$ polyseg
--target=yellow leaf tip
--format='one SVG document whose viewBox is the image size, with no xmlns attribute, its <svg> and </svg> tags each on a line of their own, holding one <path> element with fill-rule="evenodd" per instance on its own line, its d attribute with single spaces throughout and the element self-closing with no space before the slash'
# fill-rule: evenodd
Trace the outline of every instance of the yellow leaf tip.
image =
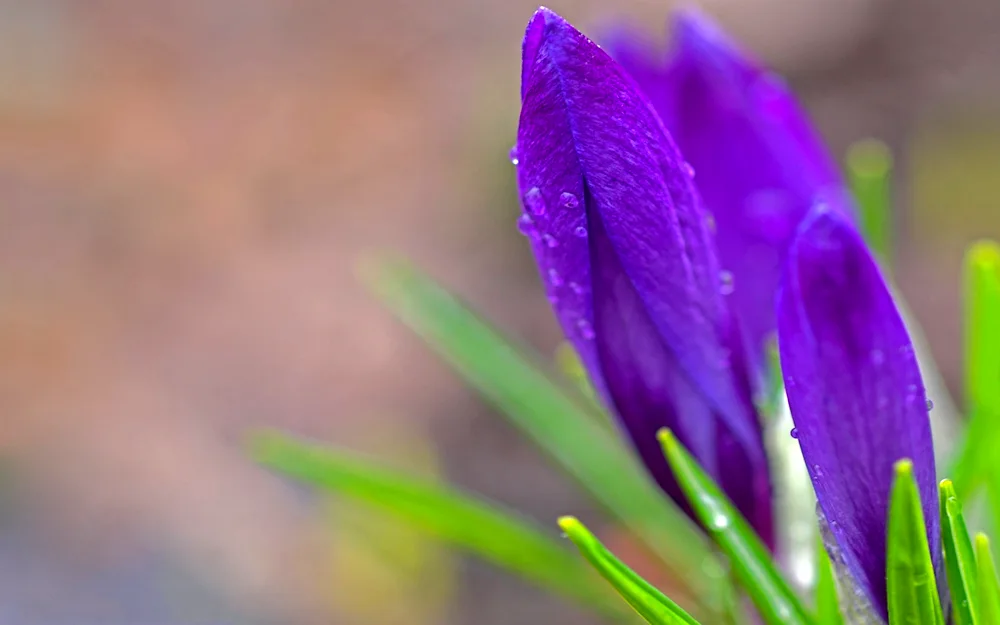
<svg viewBox="0 0 1000 625">
<path fill-rule="evenodd" d="M 971 244 L 967 251 L 967 259 L 970 265 L 977 269 L 991 271 L 995 272 L 1000 270 L 1000 244 L 992 240 L 980 240 Z"/>
<path fill-rule="evenodd" d="M 867 138 L 856 142 L 849 147 L 847 158 L 849 165 L 855 172 L 866 175 L 880 176 L 886 173 L 892 165 L 893 160 L 891 151 L 885 143 L 877 139 Z"/>
<path fill-rule="evenodd" d="M 913 463 L 911 459 L 907 458 L 903 458 L 894 463 L 894 471 L 897 477 L 910 476 L 913 472 Z"/>
<path fill-rule="evenodd" d="M 672 431 L 668 428 L 661 428 L 657 433 L 657 438 L 661 445 L 665 448 L 673 447 L 676 443 L 676 438 Z"/>
<path fill-rule="evenodd" d="M 988 552 L 990 543 L 990 541 L 987 535 L 983 533 L 977 533 L 975 536 L 975 545 L 977 550 L 982 550 L 982 552 Z"/>
<path fill-rule="evenodd" d="M 588 532 L 585 527 L 576 517 L 567 515 L 558 518 L 557 522 L 561 530 L 572 539 Z"/>
</svg>

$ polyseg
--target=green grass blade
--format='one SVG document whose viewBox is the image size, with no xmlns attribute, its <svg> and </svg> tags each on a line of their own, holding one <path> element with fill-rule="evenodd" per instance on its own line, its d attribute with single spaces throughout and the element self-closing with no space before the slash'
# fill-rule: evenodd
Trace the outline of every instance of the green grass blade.
<svg viewBox="0 0 1000 625">
<path fill-rule="evenodd" d="M 1000 355 L 1000 265 L 1000 246 L 993 242 L 981 241 L 971 246 L 966 254 L 965 297 L 966 304 L 965 337 L 966 371 L 966 395 L 970 405 L 985 410 L 994 422 L 1000 417 Z"/>
<path fill-rule="evenodd" d="M 357 455 L 308 443 L 274 432 L 255 435 L 251 442 L 251 452 L 258 462 L 280 473 L 316 487 L 378 507 L 447 542 L 468 551 L 537 585 L 611 617 L 620 617 L 623 613 L 573 553 L 532 523 L 502 508 L 450 487 L 380 466 Z"/>
<path fill-rule="evenodd" d="M 844 625 L 844 618 L 841 611 L 834 568 L 822 539 L 820 537 L 817 541 L 817 583 L 815 593 L 815 598 L 817 618 L 817 625 Z"/>
<path fill-rule="evenodd" d="M 869 139 L 857 142 L 849 149 L 847 157 L 847 169 L 851 187 L 859 207 L 862 230 L 866 240 L 887 269 L 891 269 L 891 263 L 893 251 L 893 234 L 891 190 L 892 156 L 887 146 L 880 141 Z"/>
<path fill-rule="evenodd" d="M 890 625 L 943 625 L 943 617 L 928 543 L 918 487 L 914 478 L 912 462 L 906 458 L 895 464 L 895 476 L 890 497 L 889 522 L 887 542 L 887 592 L 889 619 Z"/>
<path fill-rule="evenodd" d="M 756 606 L 765 622 L 771 625 L 806 625 L 814 622 L 775 565 L 767 549 L 742 516 L 669 430 L 662 430 L 658 435 L 665 455 L 680 486 L 696 515 L 711 532 L 717 544 L 727 556 L 736 578 Z"/>
<path fill-rule="evenodd" d="M 635 573 L 606 549 L 583 524 L 573 517 L 562 517 L 559 521 L 559 525 L 589 563 L 619 594 L 640 616 L 652 625 L 699 625 L 697 621 L 666 596 Z"/>
<path fill-rule="evenodd" d="M 954 621 L 956 625 L 976 625 L 977 619 L 976 560 L 963 515 L 961 504 L 955 493 L 953 483 L 949 480 L 944 480 L 939 484 L 942 542 L 948 583 L 951 595 Z"/>
<path fill-rule="evenodd" d="M 956 465 L 952 473 L 959 496 L 964 500 L 980 485 L 987 481 L 996 483 L 1000 480 L 990 462 L 1000 422 L 1000 324 L 995 320 L 1000 319 L 1000 246 L 993 242 L 982 241 L 970 246 L 965 258 L 964 294 L 965 316 L 964 324 L 965 338 L 965 388 L 967 409 L 970 419 Z M 1000 491 L 1000 487 L 993 483 L 992 492 Z"/>
<path fill-rule="evenodd" d="M 661 559 L 664 564 L 707 608 L 718 609 L 728 587 L 723 571 L 702 534 L 679 509 L 664 496 L 619 437 L 609 435 L 601 416 L 592 415 L 585 399 L 576 398 L 567 387 L 555 382 L 546 368 L 524 350 L 513 345 L 424 274 L 403 262 L 382 262 L 365 273 L 367 283 L 398 317 L 417 332 L 514 424 L 544 450 Z"/>
<path fill-rule="evenodd" d="M 977 534 L 975 540 L 975 550 L 977 565 L 978 608 L 979 622 L 985 625 L 993 625 L 1000 622 L 1000 584 L 997 579 L 996 570 L 988 538 L 983 534 Z"/>
</svg>

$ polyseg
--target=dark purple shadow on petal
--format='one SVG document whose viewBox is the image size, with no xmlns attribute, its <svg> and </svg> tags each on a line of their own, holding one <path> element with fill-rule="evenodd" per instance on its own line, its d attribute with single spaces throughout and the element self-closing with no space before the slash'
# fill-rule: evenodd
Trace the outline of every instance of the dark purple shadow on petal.
<svg viewBox="0 0 1000 625">
<path fill-rule="evenodd" d="M 939 522 L 934 459 L 926 398 L 912 344 L 879 270 L 854 227 L 841 215 L 831 211 L 814 211 L 803 225 L 791 249 L 786 277 L 779 295 L 778 318 L 780 356 L 787 394 L 801 448 L 822 508 L 846 562 L 879 611 L 886 618 L 886 539 L 888 506 L 894 462 L 905 457 L 913 459 L 931 546 L 939 544 Z M 935 565 L 940 565 L 940 550 L 933 549 Z"/>
</svg>

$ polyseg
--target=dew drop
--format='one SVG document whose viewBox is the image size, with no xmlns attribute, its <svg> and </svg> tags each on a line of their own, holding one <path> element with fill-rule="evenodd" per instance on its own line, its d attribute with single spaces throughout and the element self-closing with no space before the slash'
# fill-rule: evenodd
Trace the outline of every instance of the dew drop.
<svg viewBox="0 0 1000 625">
<path fill-rule="evenodd" d="M 705 226 L 713 235 L 716 231 L 716 221 L 714 215 L 710 213 L 707 213 L 705 219 Z"/>
<path fill-rule="evenodd" d="M 526 214 L 522 214 L 517 221 L 517 226 L 519 231 L 526 236 L 534 235 L 535 230 L 534 223 L 530 215 Z"/>
<path fill-rule="evenodd" d="M 734 290 L 734 281 L 732 273 L 724 270 L 720 272 L 720 279 L 721 283 L 720 290 L 720 294 L 727 295 L 732 294 Z"/>
<path fill-rule="evenodd" d="M 594 338 L 594 332 L 589 322 L 584 319 L 581 319 L 576 323 L 582 337 L 586 340 L 590 340 Z"/>
<path fill-rule="evenodd" d="M 544 242 L 548 248 L 556 248 L 559 244 L 555 237 L 547 233 L 542 236 L 543 243 Z"/>
<path fill-rule="evenodd" d="M 790 436 L 794 439 L 798 439 L 799 438 L 799 434 L 797 428 L 792 428 L 790 432 Z"/>
<path fill-rule="evenodd" d="M 879 349 L 872 349 L 870 356 L 872 364 L 876 366 L 879 366 L 883 364 L 885 360 L 885 355 L 883 351 Z"/>
<path fill-rule="evenodd" d="M 550 268 L 548 271 L 548 275 L 550 284 L 554 287 L 560 287 L 563 283 L 562 277 L 558 271 L 554 268 Z"/>
<path fill-rule="evenodd" d="M 821 468 L 818 464 L 813 466 L 813 471 L 815 478 L 819 478 L 823 476 L 823 473 Z"/>
<path fill-rule="evenodd" d="M 511 163 L 516 166 L 519 165 L 519 155 L 518 150 L 516 144 L 509 150 L 509 158 Z"/>
<path fill-rule="evenodd" d="M 696 172 L 693 166 L 688 162 L 684 161 L 681 166 L 682 169 L 686 175 L 690 178 L 694 178 Z"/>
<path fill-rule="evenodd" d="M 571 281 L 568 285 L 571 291 L 576 294 L 579 295 L 583 293 L 583 287 L 579 283 Z"/>
<path fill-rule="evenodd" d="M 712 527 L 719 530 L 724 529 L 729 526 L 729 519 L 726 515 L 721 513 L 714 514 L 712 521 Z"/>
<path fill-rule="evenodd" d="M 544 199 L 540 190 L 538 187 L 533 187 L 524 194 L 524 204 L 529 213 L 536 216 L 544 214 L 546 209 Z"/>
<path fill-rule="evenodd" d="M 934 404 L 933 400 L 929 399 L 927 399 L 926 406 L 927 410 L 929 411 L 933 410 L 934 406 Z"/>
<path fill-rule="evenodd" d="M 583 238 L 587 236 L 587 229 L 583 226 L 579 226 L 574 229 L 574 234 L 578 237 Z"/>
<path fill-rule="evenodd" d="M 565 207 L 571 209 L 575 208 L 579 205 L 579 201 L 577 197 L 573 194 L 569 192 L 563 192 L 560 196 L 560 203 Z"/>
</svg>

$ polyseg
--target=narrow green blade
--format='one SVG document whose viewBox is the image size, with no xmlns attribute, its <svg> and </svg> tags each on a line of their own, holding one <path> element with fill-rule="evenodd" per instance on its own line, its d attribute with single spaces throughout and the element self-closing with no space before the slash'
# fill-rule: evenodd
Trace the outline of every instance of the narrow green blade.
<svg viewBox="0 0 1000 625">
<path fill-rule="evenodd" d="M 996 570 L 988 538 L 983 534 L 977 534 L 975 538 L 975 551 L 977 563 L 978 610 L 979 622 L 985 625 L 993 625 L 1000 622 L 1000 586 L 997 579 Z"/>
<path fill-rule="evenodd" d="M 623 614 L 574 554 L 533 524 L 498 506 L 452 488 L 377 465 L 357 455 L 308 443 L 274 432 L 264 432 L 253 437 L 250 450 L 258 462 L 285 475 L 325 490 L 373 505 L 399 517 L 443 540 L 468 551 L 535 584 L 609 616 L 617 617 Z"/>
<path fill-rule="evenodd" d="M 600 415 L 594 415 L 586 400 L 576 398 L 570 389 L 555 383 L 545 367 L 496 331 L 421 272 L 403 262 L 383 262 L 365 274 L 371 289 L 402 319 L 446 359 L 468 381 L 521 430 L 553 458 L 662 560 L 663 564 L 707 609 L 719 610 L 729 586 L 703 535 L 650 479 L 633 454 L 618 437 L 610 436 Z"/>
<path fill-rule="evenodd" d="M 965 322 L 966 386 L 967 399 L 971 405 L 986 410 L 993 423 L 1000 418 L 1000 322 L 1000 245 L 990 241 L 980 241 L 970 247 L 966 256 L 965 286 L 966 318 Z"/>
<path fill-rule="evenodd" d="M 976 560 L 963 515 L 961 504 L 955 493 L 953 483 L 949 480 L 943 480 L 939 486 L 942 540 L 948 584 L 951 592 L 953 616 L 956 625 L 976 625 L 977 619 Z"/>
<path fill-rule="evenodd" d="M 867 241 L 887 269 L 891 269 L 893 246 L 891 191 L 892 156 L 887 146 L 878 140 L 869 139 L 857 142 L 849 149 L 847 157 L 847 169 L 852 189 L 860 210 L 862 230 Z"/>
<path fill-rule="evenodd" d="M 642 618 L 652 625 L 699 625 L 697 621 L 666 596 L 635 573 L 606 549 L 580 521 L 573 517 L 561 517 L 559 521 L 559 525 L 589 563 L 621 596 Z"/>
<path fill-rule="evenodd" d="M 992 482 L 991 494 L 1000 491 L 1000 477 L 990 464 L 1000 422 L 1000 324 L 995 320 L 1000 319 L 1000 246 L 993 242 L 981 241 L 972 245 L 966 253 L 964 298 L 965 312 L 965 386 L 967 409 L 970 418 L 956 465 L 952 473 L 959 496 L 966 500 L 983 482 Z"/>
<path fill-rule="evenodd" d="M 844 625 L 844 618 L 841 611 L 834 568 L 822 539 L 817 540 L 817 583 L 815 593 L 817 620 L 817 625 Z"/>
<path fill-rule="evenodd" d="M 737 580 L 746 591 L 768 625 L 806 625 L 814 622 L 796 595 L 776 567 L 767 549 L 743 517 L 669 430 L 661 430 L 658 436 L 665 455 L 680 486 L 696 515 L 712 533 L 716 543 L 728 557 Z"/>
<path fill-rule="evenodd" d="M 943 617 L 928 543 L 918 487 L 914 478 L 912 462 L 905 458 L 895 464 L 895 476 L 890 497 L 889 522 L 887 553 L 887 594 L 890 625 L 943 625 Z"/>
</svg>

